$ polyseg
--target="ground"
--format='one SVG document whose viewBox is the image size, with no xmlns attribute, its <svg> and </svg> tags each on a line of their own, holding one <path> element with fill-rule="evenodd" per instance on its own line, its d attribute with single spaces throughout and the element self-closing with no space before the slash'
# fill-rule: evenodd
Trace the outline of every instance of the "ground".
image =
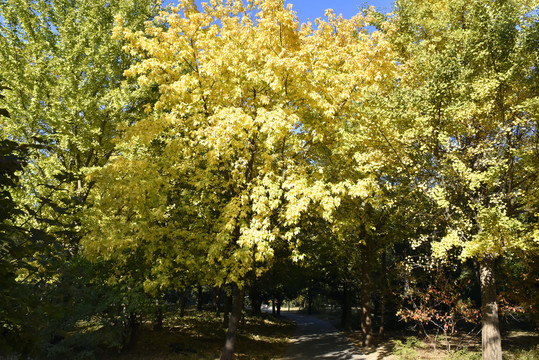
<svg viewBox="0 0 539 360">
<path fill-rule="evenodd" d="M 404 331 L 386 333 L 385 336 L 374 335 L 374 346 L 368 347 L 361 347 L 361 331 L 349 331 L 343 332 L 355 349 L 349 349 L 345 354 L 362 354 L 353 358 L 348 355 L 341 357 L 331 357 L 329 348 L 324 350 L 325 354 L 316 356 L 312 353 L 307 357 L 302 357 L 301 353 L 297 353 L 295 357 L 289 359 L 303 359 L 312 358 L 335 359 L 393 360 L 481 360 L 481 342 L 479 326 L 472 331 L 457 333 L 450 337 L 449 341 L 439 334 L 431 334 L 429 339 L 416 331 Z M 514 331 L 503 333 L 502 342 L 504 360 L 539 360 L 539 331 Z M 319 330 L 309 328 L 307 335 L 314 338 L 322 339 L 320 335 L 328 332 L 326 324 L 331 323 L 334 329 L 339 326 L 340 318 L 340 311 L 330 310 L 315 315 L 320 321 L 312 323 L 320 326 Z M 334 350 L 342 353 L 343 349 L 339 341 Z M 294 321 L 298 322 L 298 317 L 291 317 Z M 305 321 L 300 317 L 299 321 Z"/>
<path fill-rule="evenodd" d="M 339 322 L 329 314 L 319 314 L 315 317 L 285 311 L 280 319 L 273 318 L 270 314 L 265 314 L 261 317 L 246 316 L 237 345 L 237 359 L 267 360 L 272 359 L 290 360 L 313 359 L 352 360 L 476 360 L 480 360 L 480 338 L 478 333 L 459 334 L 451 339 L 452 353 L 447 353 L 447 342 L 439 335 L 434 342 L 434 336 L 428 342 L 416 332 L 402 332 L 388 333 L 385 337 L 375 336 L 374 346 L 367 348 L 359 346 L 361 340 L 359 331 L 339 332 L 332 323 Z M 110 352 L 102 360 L 154 360 L 217 359 L 224 342 L 226 330 L 222 325 L 222 319 L 209 312 L 197 312 L 192 310 L 183 318 L 173 314 L 166 316 L 163 331 L 153 331 L 150 322 L 143 325 L 131 347 L 119 354 Z M 512 331 L 505 334 L 503 338 L 504 360 L 539 360 L 539 332 Z"/>
<path fill-rule="evenodd" d="M 163 330 L 157 331 L 152 330 L 151 324 L 144 324 L 131 347 L 119 354 L 109 353 L 105 359 L 110 360 L 162 360 L 195 359 L 200 360 L 218 358 L 225 339 L 226 330 L 222 325 L 222 317 L 218 317 L 211 312 L 203 312 L 189 311 L 183 319 L 176 315 L 167 315 Z M 246 317 L 244 321 L 237 345 L 237 359 L 267 360 L 281 357 L 285 351 L 289 340 L 293 335 L 296 326 L 290 321 L 275 319 L 268 315 L 261 317 Z"/>
</svg>

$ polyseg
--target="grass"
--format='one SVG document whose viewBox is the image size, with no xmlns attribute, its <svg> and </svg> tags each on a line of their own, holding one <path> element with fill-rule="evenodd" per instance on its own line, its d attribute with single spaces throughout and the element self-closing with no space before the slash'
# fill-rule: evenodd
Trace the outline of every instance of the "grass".
<svg viewBox="0 0 539 360">
<path fill-rule="evenodd" d="M 109 354 L 105 359 L 110 360 L 149 360 L 214 359 L 219 357 L 220 351 L 224 344 L 226 332 L 222 325 L 222 317 L 216 317 L 212 312 L 198 312 L 190 311 L 182 318 L 172 313 L 165 317 L 163 330 L 153 331 L 150 324 L 144 324 L 137 334 L 133 346 L 119 354 Z M 240 334 L 236 346 L 236 359 L 266 360 L 279 358 L 284 354 L 288 340 L 294 334 L 295 324 L 275 319 L 270 316 L 260 317 L 246 317 L 240 329 Z"/>
<path fill-rule="evenodd" d="M 446 342 L 439 339 L 435 345 L 432 337 L 427 339 L 402 332 L 397 332 L 388 334 L 383 338 L 375 336 L 375 345 L 368 349 L 363 349 L 366 354 L 377 352 L 378 354 L 377 359 L 394 360 L 406 360 L 410 359 L 419 360 L 481 360 L 481 342 L 480 335 L 476 335 L 465 334 L 457 335 L 452 338 L 452 351 L 448 352 L 446 347 Z M 539 333 L 535 332 L 513 331 L 502 337 L 503 360 L 539 360 Z M 346 333 L 352 342 L 359 346 L 361 343 L 361 334 L 358 330 Z"/>
</svg>

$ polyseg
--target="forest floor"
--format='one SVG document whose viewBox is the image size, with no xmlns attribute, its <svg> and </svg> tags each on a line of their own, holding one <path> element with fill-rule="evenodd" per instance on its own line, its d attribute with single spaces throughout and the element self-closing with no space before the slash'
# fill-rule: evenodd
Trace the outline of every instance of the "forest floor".
<svg viewBox="0 0 539 360">
<path fill-rule="evenodd" d="M 481 340 L 480 333 L 477 328 L 475 332 L 460 332 L 446 339 L 443 335 L 429 334 L 429 338 L 417 331 L 400 331 L 388 332 L 383 336 L 373 335 L 373 345 L 369 347 L 362 347 L 362 333 L 358 330 L 350 330 L 341 332 L 365 355 L 364 360 L 417 360 L 481 360 Z M 505 332 L 502 337 L 503 360 L 539 360 L 539 331 L 530 331 L 514 330 Z M 313 315 L 330 323 L 338 329 L 340 323 L 340 311 L 333 311 L 329 310 Z"/>
<path fill-rule="evenodd" d="M 472 334 L 460 334 L 451 338 L 452 352 L 447 352 L 447 341 L 441 336 L 427 340 L 416 332 L 390 332 L 383 337 L 375 336 L 373 347 L 361 347 L 361 332 L 354 330 L 343 332 L 338 330 L 339 320 L 338 313 L 326 312 L 310 316 L 283 311 L 283 316 L 278 320 L 266 313 L 261 317 L 245 317 L 237 344 L 236 359 L 268 360 L 272 359 L 293 360 L 291 359 L 398 360 L 414 359 L 423 360 L 480 360 L 480 337 L 476 332 Z M 222 319 L 211 312 L 197 312 L 191 309 L 182 319 L 178 315 L 168 314 L 165 318 L 163 330 L 153 331 L 150 323 L 144 324 L 138 331 L 131 346 L 118 354 L 110 353 L 102 360 L 171 360 L 218 359 L 227 332 L 222 323 Z M 504 360 L 539 360 L 539 332 L 512 331 L 504 334 L 502 342 L 504 351 Z"/>
<path fill-rule="evenodd" d="M 131 346 L 120 354 L 109 354 L 105 360 L 177 360 L 181 359 L 198 360 L 219 358 L 221 348 L 224 346 L 226 331 L 222 323 L 222 317 L 217 317 L 213 312 L 202 312 L 188 311 L 184 317 L 173 315 L 166 316 L 163 329 L 159 331 L 153 331 L 150 324 L 144 324 L 137 334 Z M 237 341 L 236 354 L 236 359 L 270 360 L 282 357 L 286 350 L 289 339 L 293 336 L 296 327 L 293 322 L 274 318 L 268 315 L 261 317 L 246 317 L 241 327 L 241 332 Z"/>
</svg>

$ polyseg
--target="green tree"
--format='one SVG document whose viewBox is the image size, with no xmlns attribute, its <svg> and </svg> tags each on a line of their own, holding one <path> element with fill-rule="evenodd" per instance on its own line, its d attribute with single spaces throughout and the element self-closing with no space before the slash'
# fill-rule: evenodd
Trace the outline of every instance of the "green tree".
<svg viewBox="0 0 539 360">
<path fill-rule="evenodd" d="M 396 25 L 398 29 L 394 44 L 399 50 L 404 69 L 399 86 L 409 90 L 409 107 L 401 116 L 414 116 L 417 143 L 428 155 L 423 165 L 433 176 L 430 181 L 423 183 L 422 187 L 437 204 L 441 218 L 447 225 L 445 235 L 432 245 L 434 255 L 441 257 L 454 246 L 461 248 L 460 259 L 475 258 L 479 262 L 482 297 L 482 324 L 483 359 L 502 359 L 494 274 L 496 259 L 517 249 L 527 250 L 534 241 L 530 210 L 523 205 L 529 200 L 529 190 L 537 187 L 537 168 L 529 164 L 537 159 L 537 75 L 537 3 L 532 1 L 431 1 L 427 2 L 397 1 L 396 6 Z"/>
<path fill-rule="evenodd" d="M 35 344 L 47 343 L 50 337 L 61 339 L 63 330 L 72 327 L 80 317 L 88 318 L 90 312 L 103 311 L 107 307 L 91 301 L 85 289 L 88 284 L 95 284 L 94 293 L 102 294 L 106 284 L 92 277 L 98 269 L 104 279 L 111 275 L 104 265 L 93 268 L 79 256 L 79 240 L 84 231 L 81 227 L 86 201 L 94 185 L 86 177 L 90 170 L 107 163 L 114 148 L 114 140 L 121 132 L 121 127 L 138 119 L 143 110 L 139 105 L 140 98 L 149 99 L 151 91 L 143 93 L 126 81 L 123 73 L 135 59 L 122 50 L 122 44 L 112 38 L 113 20 L 118 13 L 125 15 L 127 25 L 136 30 L 154 16 L 158 7 L 154 1 L 48 1 L 42 0 L 14 1 L 8 0 L 0 2 L 0 76 L 10 89 L 0 101 L 0 106 L 8 111 L 11 117 L 0 117 L 1 138 L 14 141 L 27 149 L 25 171 L 19 173 L 18 185 L 9 189 L 11 197 L 19 210 L 11 221 L 23 231 L 22 251 L 30 256 L 21 257 L 16 267 L 18 284 L 32 290 L 32 296 L 43 299 L 39 305 L 29 307 L 31 314 L 43 314 L 42 322 L 33 325 L 47 330 Z M 33 229 L 38 229 L 43 234 L 47 234 L 46 246 L 33 246 L 45 242 L 32 241 Z M 77 306 L 82 298 L 95 305 L 93 309 Z M 106 295 L 115 294 L 111 302 L 121 302 L 117 287 Z M 32 326 L 21 322 L 20 327 L 29 330 Z"/>
<path fill-rule="evenodd" d="M 157 6 L 153 0 L 139 1 L 11 1 L 0 2 L 0 12 L 3 20 L 0 26 L 0 61 L 2 65 L 0 75 L 12 90 L 6 95 L 5 106 L 12 116 L 8 119 L 4 118 L 1 123 L 4 136 L 21 142 L 46 144 L 42 151 L 31 154 L 30 168 L 22 180 L 27 190 L 20 201 L 32 206 L 39 197 L 55 202 L 61 197 L 78 197 L 83 203 L 94 184 L 85 180 L 88 170 L 106 164 L 114 149 L 113 139 L 118 136 L 121 126 L 137 120 L 138 97 L 143 96 L 131 87 L 119 88 L 124 79 L 123 73 L 130 65 L 134 58 L 122 51 L 122 45 L 112 38 L 113 18 L 120 13 L 126 18 L 126 25 L 136 29 L 155 14 Z M 68 237 L 64 240 L 76 248 L 78 239 Z M 66 221 L 80 225 L 80 220 L 73 218 Z"/>
</svg>

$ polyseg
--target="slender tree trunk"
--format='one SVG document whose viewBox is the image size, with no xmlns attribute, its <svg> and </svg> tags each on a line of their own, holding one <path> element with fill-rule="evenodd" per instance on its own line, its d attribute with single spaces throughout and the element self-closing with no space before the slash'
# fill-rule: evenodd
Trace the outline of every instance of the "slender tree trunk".
<svg viewBox="0 0 539 360">
<path fill-rule="evenodd" d="M 154 321 L 153 328 L 154 331 L 158 331 L 162 330 L 163 326 L 163 311 L 158 299 L 156 299 L 155 302 L 155 317 Z"/>
<path fill-rule="evenodd" d="M 369 346 L 372 342 L 372 320 L 371 297 L 370 270 L 369 262 L 370 254 L 368 246 L 362 247 L 361 262 L 361 269 L 362 267 L 361 276 L 361 323 L 363 338 L 363 346 Z"/>
<path fill-rule="evenodd" d="M 309 285 L 307 297 L 308 297 L 308 314 L 311 315 L 312 315 L 313 301 L 312 290 L 310 286 Z"/>
<path fill-rule="evenodd" d="M 272 316 L 276 317 L 276 300 L 274 296 L 272 296 Z"/>
<path fill-rule="evenodd" d="M 180 317 L 184 317 L 185 315 L 187 291 L 185 287 L 181 292 L 180 303 Z"/>
<path fill-rule="evenodd" d="M 345 282 L 343 286 L 343 293 L 341 315 L 341 324 L 342 328 L 346 329 L 350 329 L 351 325 L 351 292 L 349 287 L 347 283 Z"/>
<path fill-rule="evenodd" d="M 214 313 L 218 315 L 219 313 L 219 305 L 220 307 L 219 298 L 219 291 L 220 293 L 219 287 L 215 286 L 213 288 L 212 305 Z"/>
<path fill-rule="evenodd" d="M 233 306 L 232 311 L 229 322 L 225 345 L 221 354 L 220 360 L 232 360 L 234 352 L 236 342 L 238 335 L 238 331 L 243 309 L 244 303 L 244 289 L 240 289 L 237 285 L 233 285 Z"/>
<path fill-rule="evenodd" d="M 254 285 L 250 290 L 249 295 L 251 302 L 252 310 L 254 315 L 261 315 L 261 310 L 262 300 L 261 293 Z"/>
<path fill-rule="evenodd" d="M 382 272 L 381 279 L 382 277 L 380 292 L 380 322 L 379 335 L 382 336 L 384 335 L 385 325 L 386 300 L 387 282 L 387 266 L 386 262 L 387 252 L 385 248 L 382 254 L 381 264 L 382 266 Z"/>
<path fill-rule="evenodd" d="M 230 314 L 232 306 L 232 295 L 230 294 L 226 294 L 226 297 L 224 306 L 223 327 L 226 328 L 230 325 L 229 324 Z"/>
<path fill-rule="evenodd" d="M 281 314 L 282 300 L 283 300 L 282 296 L 278 295 L 280 296 L 277 296 L 277 314 L 276 314 L 279 318 Z"/>
<path fill-rule="evenodd" d="M 197 288 L 197 311 L 202 311 L 203 295 L 203 289 L 201 285 L 198 285 Z"/>
<path fill-rule="evenodd" d="M 218 293 L 217 298 L 216 315 L 216 316 L 220 316 L 222 310 L 222 306 L 221 306 L 223 294 L 223 290 L 221 287 L 217 287 Z"/>
<path fill-rule="evenodd" d="M 487 255 L 479 262 L 480 270 L 481 300 L 482 302 L 481 310 L 482 316 L 482 360 L 502 360 L 501 337 L 499 325 L 497 299 L 494 270 L 495 268 L 495 258 L 491 255 Z"/>
<path fill-rule="evenodd" d="M 131 312 L 128 316 L 125 322 L 126 324 L 125 326 L 123 339 L 124 347 L 123 351 L 130 351 L 134 346 L 137 341 L 138 337 L 139 329 L 139 322 L 135 313 Z"/>
</svg>

